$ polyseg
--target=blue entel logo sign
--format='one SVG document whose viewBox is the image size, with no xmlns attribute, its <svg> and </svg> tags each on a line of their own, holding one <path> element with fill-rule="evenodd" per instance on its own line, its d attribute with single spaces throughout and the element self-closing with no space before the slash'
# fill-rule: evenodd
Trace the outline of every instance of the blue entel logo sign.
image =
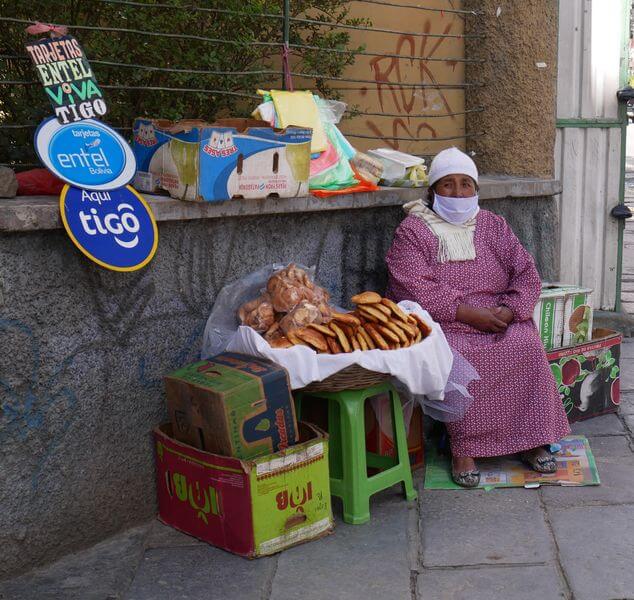
<svg viewBox="0 0 634 600">
<path fill-rule="evenodd" d="M 91 191 L 66 185 L 60 196 L 60 212 L 64 226 L 69 236 L 82 253 L 101 266 L 116 271 L 131 271 L 139 269 L 148 264 L 155 254 L 158 243 L 158 232 L 153 213 L 143 198 L 130 186 L 107 191 Z"/>
<path fill-rule="evenodd" d="M 113 190 L 127 185 L 133 179 L 136 169 L 136 163 L 132 149 L 116 131 L 103 123 L 90 119 L 64 125 L 60 124 L 54 117 L 42 122 L 35 135 L 35 148 L 40 158 L 47 168 L 69 184 L 89 190 L 104 191 Z"/>
</svg>

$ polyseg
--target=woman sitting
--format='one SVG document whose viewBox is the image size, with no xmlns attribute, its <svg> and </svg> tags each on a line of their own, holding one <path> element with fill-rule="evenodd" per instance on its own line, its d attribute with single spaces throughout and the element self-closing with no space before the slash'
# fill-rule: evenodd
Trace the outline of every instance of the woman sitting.
<svg viewBox="0 0 634 600">
<path fill-rule="evenodd" d="M 418 200 L 404 205 L 408 215 L 398 227 L 386 259 L 389 272 L 389 296 L 396 301 L 408 299 L 418 302 L 441 326 L 451 347 L 461 353 L 476 369 L 480 378 L 468 386 L 474 400 L 461 420 L 447 424 L 452 454 L 452 476 L 457 485 L 476 488 L 481 477 L 473 458 L 520 453 L 520 458 L 538 472 L 549 473 L 556 471 L 555 459 L 545 447 L 569 433 L 568 421 L 538 333 L 531 317 L 541 290 L 540 278 L 531 255 L 525 250 L 504 219 L 478 207 L 478 171 L 472 159 L 455 147 L 439 152 L 430 166 L 428 203 Z"/>
</svg>

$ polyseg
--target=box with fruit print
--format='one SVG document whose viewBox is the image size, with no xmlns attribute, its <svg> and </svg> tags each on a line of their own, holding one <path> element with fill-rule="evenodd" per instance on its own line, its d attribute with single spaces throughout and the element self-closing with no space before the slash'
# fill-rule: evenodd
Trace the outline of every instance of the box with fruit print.
<svg viewBox="0 0 634 600">
<path fill-rule="evenodd" d="M 547 356 L 570 422 L 576 421 L 611 412 L 616 412 L 620 403 L 620 345 L 623 337 L 620 333 L 606 329 L 595 329 L 591 340 L 578 345 L 561 348 L 548 352 Z"/>
</svg>

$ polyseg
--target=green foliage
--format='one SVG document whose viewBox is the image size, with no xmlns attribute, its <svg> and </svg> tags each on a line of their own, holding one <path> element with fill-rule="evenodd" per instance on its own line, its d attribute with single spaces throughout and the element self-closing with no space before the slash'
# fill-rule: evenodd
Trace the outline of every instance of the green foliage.
<svg viewBox="0 0 634 600">
<path fill-rule="evenodd" d="M 169 119 L 247 116 L 256 105 L 255 91 L 259 88 L 281 88 L 282 82 L 280 53 L 283 40 L 283 0 L 226 0 L 213 2 L 202 0 L 193 7 L 191 1 L 181 0 L 92 0 L 0 0 L 0 16 L 30 21 L 38 21 L 72 25 L 70 31 L 81 43 L 104 92 L 108 110 L 105 121 L 129 134 L 133 119 L 138 116 L 160 117 Z M 292 0 L 291 16 L 322 21 L 325 25 L 297 22 L 291 22 L 289 43 L 313 46 L 319 49 L 292 49 L 291 65 L 294 71 L 338 78 L 362 48 L 351 48 L 348 30 L 332 27 L 331 23 L 368 24 L 366 20 L 350 19 L 346 1 L 340 0 Z M 32 137 L 36 124 L 53 113 L 40 84 L 0 85 L 0 128 L 0 162 L 15 165 L 37 162 L 33 149 Z M 36 82 L 36 74 L 23 46 L 31 37 L 25 33 L 26 23 L 2 22 L 0 29 L 0 62 L 3 81 Z M 295 78 L 295 87 L 313 89 L 329 97 L 339 97 L 331 81 L 320 77 L 316 79 Z M 6 128 L 6 125 L 31 125 L 27 128 Z M 266 73 L 243 74 L 244 71 L 262 71 Z"/>
</svg>

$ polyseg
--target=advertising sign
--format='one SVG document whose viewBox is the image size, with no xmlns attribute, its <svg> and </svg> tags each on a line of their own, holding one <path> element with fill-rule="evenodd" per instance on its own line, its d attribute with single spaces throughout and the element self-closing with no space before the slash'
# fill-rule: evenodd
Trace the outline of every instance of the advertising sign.
<svg viewBox="0 0 634 600">
<path fill-rule="evenodd" d="M 114 190 L 128 184 L 133 179 L 136 169 L 136 161 L 132 150 L 122 136 L 105 124 L 91 119 L 65 125 L 61 125 L 55 118 L 49 118 L 40 125 L 35 134 L 35 147 L 40 159 L 50 171 L 71 185 L 89 190 L 102 191 Z"/>
<path fill-rule="evenodd" d="M 107 110 L 102 91 L 99 87 L 84 52 L 79 43 L 73 36 L 66 35 L 49 39 L 42 39 L 27 44 L 26 49 L 35 66 L 39 78 L 49 99 L 59 122 L 64 124 L 105 115 Z"/>
<path fill-rule="evenodd" d="M 144 199 L 130 186 L 107 191 L 91 191 L 66 185 L 60 196 L 60 213 L 65 228 L 70 238 L 82 253 L 101 266 L 116 271 L 132 271 L 140 269 L 150 262 L 156 251 L 158 243 L 158 231 L 152 211 Z"/>
</svg>

